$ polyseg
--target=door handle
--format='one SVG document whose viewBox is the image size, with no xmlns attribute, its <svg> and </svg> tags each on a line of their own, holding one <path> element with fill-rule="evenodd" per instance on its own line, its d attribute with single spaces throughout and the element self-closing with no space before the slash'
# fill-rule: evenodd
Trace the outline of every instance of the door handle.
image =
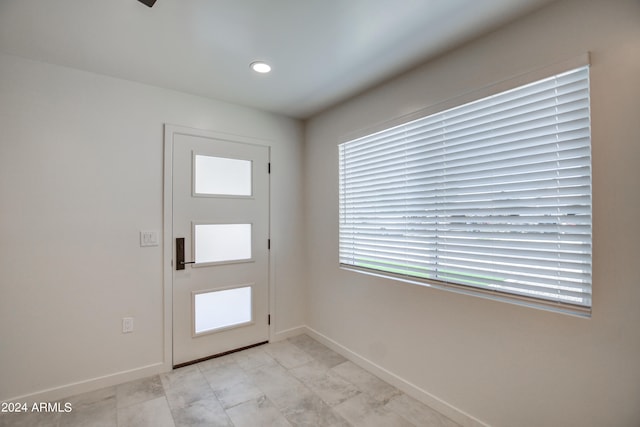
<svg viewBox="0 0 640 427">
<path fill-rule="evenodd" d="M 176 270 L 184 270 L 186 264 L 195 264 L 195 261 L 189 261 L 185 262 L 184 259 L 185 254 L 184 243 L 185 238 L 176 238 Z"/>
</svg>

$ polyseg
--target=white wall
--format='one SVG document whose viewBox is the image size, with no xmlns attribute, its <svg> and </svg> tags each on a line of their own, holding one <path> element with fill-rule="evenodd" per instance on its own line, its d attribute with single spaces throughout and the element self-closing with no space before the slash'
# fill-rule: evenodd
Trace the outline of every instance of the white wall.
<svg viewBox="0 0 640 427">
<path fill-rule="evenodd" d="M 436 404 L 439 398 L 452 407 L 444 409 L 463 422 L 478 420 L 493 426 L 640 426 L 640 261 L 640 189 L 640 3 L 636 0 L 572 0 L 556 2 L 502 29 L 470 43 L 307 121 L 305 164 L 309 283 L 309 327 L 325 339 L 394 376 L 422 399 Z M 592 319 L 584 319 L 377 278 L 338 269 L 337 238 L 337 144 L 343 136 L 537 68 L 572 58 L 590 50 L 591 56 L 593 183 L 593 280 L 594 298 Z"/>
<path fill-rule="evenodd" d="M 162 247 L 139 248 L 139 230 L 163 230 L 163 123 L 167 123 L 272 140 L 272 254 L 275 258 L 275 307 L 272 313 L 277 333 L 304 325 L 302 182 L 302 126 L 301 122 L 239 106 L 0 54 L 0 400 L 52 390 L 38 396 L 64 395 L 157 372 L 165 367 L 164 351 Z M 121 317 L 135 317 L 135 333 L 121 334 Z"/>
</svg>

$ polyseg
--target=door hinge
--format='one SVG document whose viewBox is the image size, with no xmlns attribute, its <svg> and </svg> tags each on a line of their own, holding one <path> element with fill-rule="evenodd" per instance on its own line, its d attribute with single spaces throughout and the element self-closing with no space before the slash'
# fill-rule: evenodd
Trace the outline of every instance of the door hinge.
<svg viewBox="0 0 640 427">
<path fill-rule="evenodd" d="M 271 164 L 269 161 L 268 166 L 268 172 L 270 175 L 271 171 Z"/>
<path fill-rule="evenodd" d="M 268 249 L 269 251 L 271 246 L 270 239 L 268 239 L 267 245 L 268 247 Z"/>
<path fill-rule="evenodd" d="M 271 323 L 271 316 L 269 313 L 268 318 L 268 325 L 272 324 Z"/>
</svg>

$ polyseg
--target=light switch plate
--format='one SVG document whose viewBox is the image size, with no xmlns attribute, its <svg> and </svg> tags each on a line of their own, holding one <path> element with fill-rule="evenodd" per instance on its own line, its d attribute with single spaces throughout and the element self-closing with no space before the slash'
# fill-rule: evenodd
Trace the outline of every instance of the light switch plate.
<svg viewBox="0 0 640 427">
<path fill-rule="evenodd" d="M 159 244 L 159 233 L 156 231 L 141 231 L 140 234 L 140 247 L 158 246 Z"/>
</svg>

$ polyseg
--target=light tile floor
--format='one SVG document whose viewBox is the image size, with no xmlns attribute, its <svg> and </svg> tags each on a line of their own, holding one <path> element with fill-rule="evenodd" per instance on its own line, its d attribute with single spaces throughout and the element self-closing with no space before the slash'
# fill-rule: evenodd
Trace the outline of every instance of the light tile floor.
<svg viewBox="0 0 640 427">
<path fill-rule="evenodd" d="M 246 427 L 308 426 L 312 427 L 331 426 L 400 427 L 404 426 L 437 427 L 454 427 L 458 425 L 441 414 L 405 394 L 306 335 L 301 335 L 281 342 L 268 344 L 175 370 L 171 372 L 72 397 L 61 401 L 71 403 L 73 410 L 68 413 L 40 413 L 4 414 L 0 416 L 0 426 L 84 426 L 106 427 L 149 426 L 225 426 Z"/>
</svg>

